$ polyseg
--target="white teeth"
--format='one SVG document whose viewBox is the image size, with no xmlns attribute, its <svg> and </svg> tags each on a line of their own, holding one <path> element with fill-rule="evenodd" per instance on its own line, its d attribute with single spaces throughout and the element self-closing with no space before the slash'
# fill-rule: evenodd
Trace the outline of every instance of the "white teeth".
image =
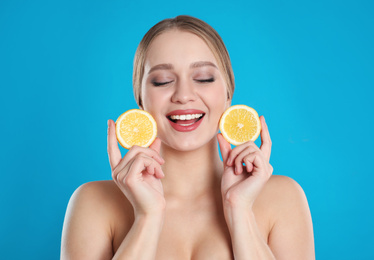
<svg viewBox="0 0 374 260">
<path fill-rule="evenodd" d="M 188 114 L 186 115 L 173 115 L 169 117 L 173 120 L 189 120 L 199 118 L 203 116 L 203 114 Z"/>
<path fill-rule="evenodd" d="M 189 126 L 195 123 L 191 123 L 189 124 L 179 124 L 182 126 Z"/>
</svg>

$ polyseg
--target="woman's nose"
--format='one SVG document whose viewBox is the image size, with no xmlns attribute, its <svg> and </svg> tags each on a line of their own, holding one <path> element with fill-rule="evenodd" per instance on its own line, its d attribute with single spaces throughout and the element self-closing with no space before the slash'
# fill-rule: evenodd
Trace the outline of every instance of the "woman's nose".
<svg viewBox="0 0 374 260">
<path fill-rule="evenodd" d="M 175 87 L 174 92 L 171 99 L 173 100 L 170 100 L 174 103 L 179 103 L 183 104 L 196 100 L 196 95 L 195 90 L 193 84 L 185 82 L 180 82 L 175 85 Z"/>
</svg>

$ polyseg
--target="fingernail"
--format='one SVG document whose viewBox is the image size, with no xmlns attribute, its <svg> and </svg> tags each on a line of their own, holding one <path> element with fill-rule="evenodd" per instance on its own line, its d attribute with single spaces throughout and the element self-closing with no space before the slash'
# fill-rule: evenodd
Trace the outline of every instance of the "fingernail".
<svg viewBox="0 0 374 260">
<path fill-rule="evenodd" d="M 230 166 L 231 164 L 231 159 L 230 157 L 227 161 L 227 165 Z"/>
<path fill-rule="evenodd" d="M 107 122 L 108 128 L 110 125 L 110 121 L 108 119 Z"/>
</svg>

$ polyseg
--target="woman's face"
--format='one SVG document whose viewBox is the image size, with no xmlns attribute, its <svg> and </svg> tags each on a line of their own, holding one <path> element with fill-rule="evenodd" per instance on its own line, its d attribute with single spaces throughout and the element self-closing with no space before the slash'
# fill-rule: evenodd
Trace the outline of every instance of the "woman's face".
<svg viewBox="0 0 374 260">
<path fill-rule="evenodd" d="M 227 96 L 227 87 L 215 57 L 203 40 L 194 34 L 177 30 L 170 30 L 156 37 L 153 41 L 148 50 L 145 63 L 142 87 L 142 97 L 143 109 L 151 113 L 157 122 L 158 128 L 158 137 L 167 145 L 177 150 L 183 151 L 194 150 L 206 144 L 214 138 L 217 133 L 219 120 L 225 109 L 229 107 L 230 103 Z"/>
</svg>

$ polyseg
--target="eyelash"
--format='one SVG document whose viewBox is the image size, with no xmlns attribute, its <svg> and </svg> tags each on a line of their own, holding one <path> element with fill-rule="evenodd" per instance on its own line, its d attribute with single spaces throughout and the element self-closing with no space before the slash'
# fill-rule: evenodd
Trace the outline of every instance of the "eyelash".
<svg viewBox="0 0 374 260">
<path fill-rule="evenodd" d="M 155 86 L 162 86 L 172 82 L 174 81 L 163 82 L 160 82 L 152 81 L 152 84 Z"/>
<path fill-rule="evenodd" d="M 160 82 L 152 81 L 152 84 L 157 87 L 158 86 L 162 86 L 173 82 L 174 81 Z M 208 79 L 196 80 L 197 82 L 202 83 L 211 83 L 215 81 L 215 79 L 214 78 L 210 78 Z"/>
<path fill-rule="evenodd" d="M 200 83 L 210 83 L 215 81 L 215 79 L 213 78 L 208 78 L 210 79 L 196 80 L 197 81 Z"/>
</svg>

